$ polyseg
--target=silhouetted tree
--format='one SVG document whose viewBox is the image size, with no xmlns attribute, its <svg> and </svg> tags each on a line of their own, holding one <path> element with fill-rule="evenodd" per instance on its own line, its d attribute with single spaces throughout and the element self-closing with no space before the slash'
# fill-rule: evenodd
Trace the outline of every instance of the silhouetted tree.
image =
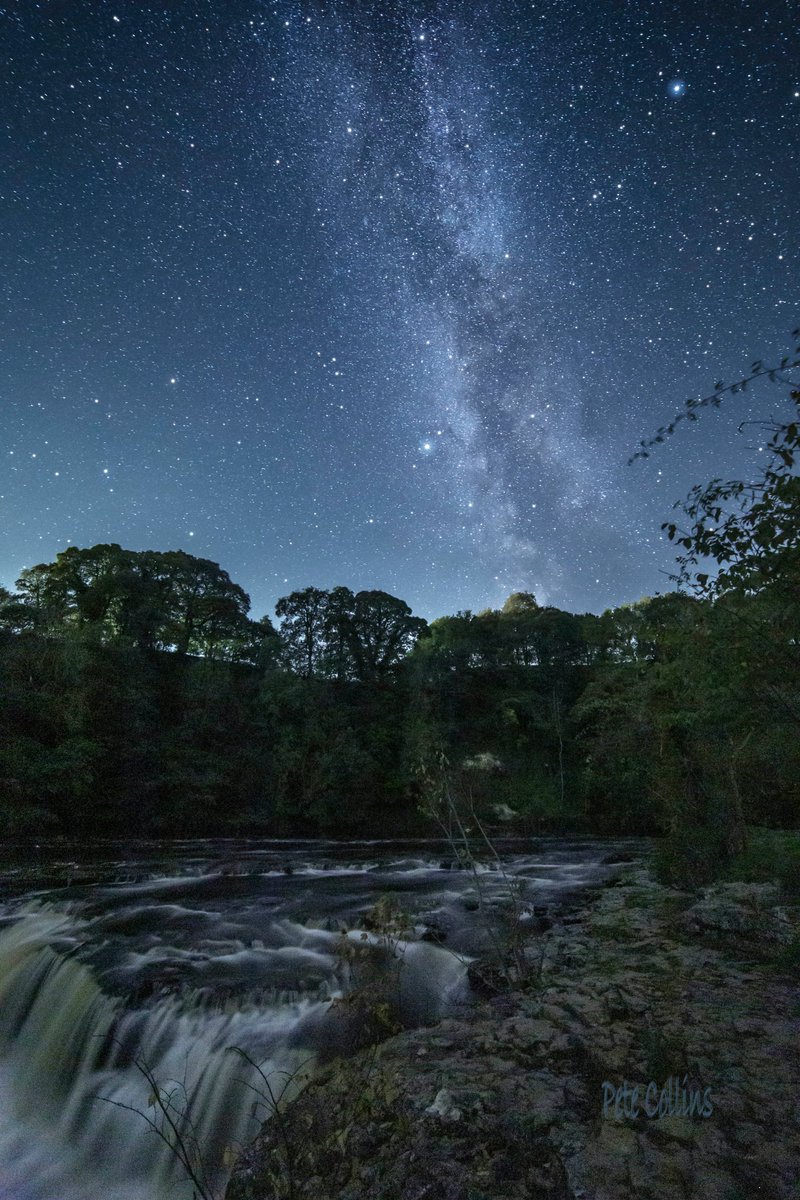
<svg viewBox="0 0 800 1200">
<path fill-rule="evenodd" d="M 354 598 L 352 610 L 344 625 L 352 654 L 356 677 L 361 680 L 378 680 L 386 677 L 410 651 L 427 626 L 425 620 L 413 616 L 410 607 L 404 602 L 382 591 L 360 591 Z"/>
<path fill-rule="evenodd" d="M 294 673 L 304 678 L 310 678 L 319 672 L 325 655 L 329 592 L 312 586 L 300 591 L 296 591 L 278 601 L 276 605 L 276 615 L 281 619 L 280 636 L 284 649 L 285 661 Z"/>
</svg>

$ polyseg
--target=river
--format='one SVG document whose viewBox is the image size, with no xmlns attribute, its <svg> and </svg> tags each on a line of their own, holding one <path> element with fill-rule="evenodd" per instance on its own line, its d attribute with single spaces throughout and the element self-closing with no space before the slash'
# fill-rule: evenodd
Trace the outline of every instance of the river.
<svg viewBox="0 0 800 1200">
<path fill-rule="evenodd" d="M 525 924 L 604 880 L 611 869 L 603 860 L 642 849 L 639 842 L 546 839 L 500 840 L 478 872 L 460 868 L 450 847 L 440 842 L 234 840 L 7 846 L 0 855 L 0 1200 L 192 1200 L 192 1186 L 157 1130 L 176 1124 L 188 1155 L 203 1154 L 203 1176 L 220 1196 L 232 1158 L 268 1115 L 270 1096 L 290 1091 L 316 1061 L 348 1050 L 358 1036 L 343 1000 L 357 987 L 391 986 L 392 1019 L 407 1026 L 428 1022 L 471 1002 L 466 966 L 472 957 L 490 951 L 511 888 L 517 893 L 516 918 Z M 390 897 L 379 927 L 369 916 L 381 897 Z"/>
</svg>

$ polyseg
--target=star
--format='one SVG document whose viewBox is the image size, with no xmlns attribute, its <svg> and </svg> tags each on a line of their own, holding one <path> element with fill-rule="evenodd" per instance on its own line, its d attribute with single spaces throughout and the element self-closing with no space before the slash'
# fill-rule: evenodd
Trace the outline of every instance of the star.
<svg viewBox="0 0 800 1200">
<path fill-rule="evenodd" d="M 734 453 L 721 423 L 704 422 L 684 438 L 685 471 L 626 468 L 630 445 L 667 419 L 672 401 L 740 369 L 745 348 L 782 355 L 798 249 L 788 236 L 797 206 L 781 156 L 800 98 L 796 63 L 778 50 L 791 43 L 795 28 L 778 4 L 767 25 L 729 4 L 724 21 L 702 25 L 690 0 L 663 7 L 658 29 L 638 26 L 631 5 L 606 5 L 616 69 L 605 71 L 606 42 L 571 38 L 561 15 L 592 24 L 593 0 L 492 4 L 490 22 L 475 6 L 412 4 L 311 6 L 276 0 L 251 21 L 226 20 L 234 0 L 204 7 L 218 15 L 182 26 L 182 47 L 152 6 L 109 2 L 101 23 L 90 5 L 58 5 L 65 53 L 53 56 L 47 5 L 18 5 L 3 39 L 18 84 L 7 94 L 15 201 L 26 215 L 5 276 L 21 302 L 19 343 L 4 359 L 4 539 L 0 539 L 0 586 L 12 587 L 20 566 L 62 550 L 47 507 L 54 495 L 81 499 L 72 534 L 76 545 L 116 540 L 156 549 L 187 542 L 214 555 L 263 613 L 289 588 L 354 582 L 394 592 L 428 619 L 501 601 L 495 574 L 578 612 L 596 602 L 589 550 L 608 562 L 614 604 L 658 590 L 672 564 L 667 549 L 656 564 L 645 551 L 685 484 L 746 469 L 746 444 Z M 64 213 L 81 213 L 76 242 L 63 236 Z M 755 187 L 738 186 L 735 160 L 749 161 Z M 511 47 L 548 45 L 547 63 Z M 304 502 L 312 487 L 321 494 L 307 525 Z M 360 456 L 356 430 L 368 438 L 368 460 Z M 43 441 L 59 432 L 58 459 Z"/>
</svg>

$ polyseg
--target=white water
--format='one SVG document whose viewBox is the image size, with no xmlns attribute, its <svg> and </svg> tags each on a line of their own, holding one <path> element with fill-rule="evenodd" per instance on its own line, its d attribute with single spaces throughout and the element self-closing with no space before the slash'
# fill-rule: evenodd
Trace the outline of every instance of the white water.
<svg viewBox="0 0 800 1200">
<path fill-rule="evenodd" d="M 447 946 L 468 954 L 480 951 L 483 930 L 465 900 L 476 888 L 471 873 L 447 869 L 435 847 L 398 853 L 398 846 L 196 843 L 180 847 L 143 847 L 146 857 L 65 862 L 55 855 L 36 864 L 47 885 L 33 872 L 26 896 L 15 868 L 5 874 L 6 896 L 0 919 L 0 1200 L 191 1200 L 193 1190 L 169 1148 L 147 1122 L 165 1125 L 154 1091 L 167 1106 L 188 1146 L 202 1147 L 202 1176 L 221 1197 L 232 1160 L 270 1114 L 265 1080 L 233 1047 L 258 1063 L 274 1094 L 290 1097 L 317 1060 L 351 1051 L 361 1031 L 332 1000 L 353 987 L 383 985 L 399 1020 L 409 1026 L 436 1019 L 465 993 L 465 957 L 426 940 L 393 941 L 354 928 L 379 897 L 390 891 L 422 933 L 429 923 L 446 932 Z M 575 844 L 509 857 L 506 863 L 532 902 L 598 878 L 607 845 Z M 506 884 L 499 871 L 485 869 L 486 897 L 502 896 Z M 355 960 L 344 952 L 341 929 L 360 951 Z"/>
<path fill-rule="evenodd" d="M 189 1153 L 202 1147 L 202 1160 L 191 1159 L 200 1177 L 221 1192 L 230 1162 L 271 1113 L 267 1083 L 274 1096 L 289 1099 L 314 1067 L 315 1050 L 336 1044 L 336 1019 L 327 1000 L 303 1000 L 268 1007 L 237 1002 L 223 1012 L 174 997 L 142 1009 L 132 1009 L 102 991 L 91 969 L 71 955 L 70 948 L 80 946 L 81 922 L 67 914 L 43 910 L 29 912 L 0 936 L 0 1199 L 13 1200 L 175 1200 L 193 1195 L 171 1148 L 151 1127 L 154 1122 L 173 1142 L 162 1107 L 154 1101 L 153 1080 L 159 1085 L 159 1096 L 177 1122 Z M 433 945 L 398 943 L 407 1021 L 428 1020 L 462 981 L 465 967 L 457 957 Z M 283 922 L 279 931 L 295 944 L 261 952 L 264 957 L 298 956 L 329 975 L 336 995 L 336 934 Z M 266 1076 L 266 1081 L 233 1047 L 242 1048 Z M 352 934 L 380 951 L 380 938 Z"/>
</svg>

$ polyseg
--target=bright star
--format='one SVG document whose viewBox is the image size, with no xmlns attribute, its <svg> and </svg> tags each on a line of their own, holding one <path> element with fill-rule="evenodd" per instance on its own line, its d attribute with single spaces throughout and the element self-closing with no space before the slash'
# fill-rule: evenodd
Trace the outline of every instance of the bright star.
<svg viewBox="0 0 800 1200">
<path fill-rule="evenodd" d="M 683 80 L 675 79 L 668 84 L 668 92 L 672 97 L 679 98 L 683 96 L 686 90 L 686 84 Z"/>
</svg>

